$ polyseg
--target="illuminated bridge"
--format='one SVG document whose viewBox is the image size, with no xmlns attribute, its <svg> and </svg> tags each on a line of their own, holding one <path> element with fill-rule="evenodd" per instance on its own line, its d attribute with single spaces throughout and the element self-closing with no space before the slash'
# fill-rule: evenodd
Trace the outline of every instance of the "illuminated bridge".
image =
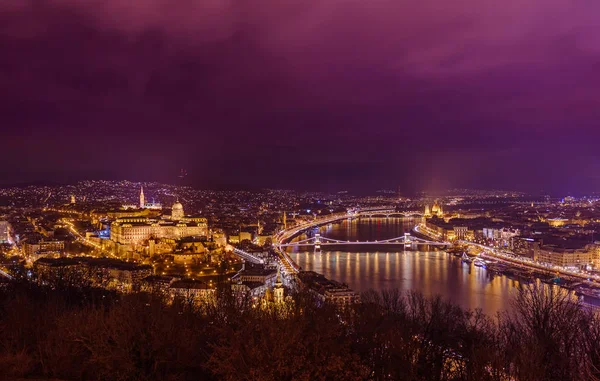
<svg viewBox="0 0 600 381">
<path fill-rule="evenodd" d="M 236 248 L 232 251 L 240 257 L 245 260 L 253 263 L 262 264 L 264 263 L 263 259 L 259 258 L 252 254 L 237 248 Z"/>
<path fill-rule="evenodd" d="M 12 280 L 13 278 L 9 273 L 5 271 L 1 268 L 0 269 L 0 276 L 3 276 L 7 278 Z"/>
<path fill-rule="evenodd" d="M 283 230 L 274 236 L 274 247 L 279 256 L 281 265 L 283 270 L 286 274 L 294 274 L 300 271 L 300 267 L 296 264 L 285 250 L 285 247 L 313 246 L 315 251 L 320 250 L 321 245 L 397 245 L 402 245 L 406 248 L 411 247 L 416 247 L 420 245 L 427 245 L 444 247 L 449 245 L 445 243 L 429 241 L 408 235 L 384 240 L 368 241 L 364 242 L 356 241 L 345 241 L 322 237 L 319 234 L 314 237 L 294 242 L 289 242 L 294 236 L 303 232 L 307 229 L 317 226 L 326 224 L 349 218 L 353 218 L 383 216 L 388 217 L 399 215 L 409 217 L 422 215 L 421 211 L 397 211 L 395 206 L 377 206 L 379 207 L 349 209 L 346 212 L 323 216 L 314 220 L 305 222 L 288 229 Z"/>
<path fill-rule="evenodd" d="M 351 245 L 402 245 L 406 247 L 410 247 L 423 245 L 436 246 L 447 246 L 447 243 L 441 242 L 430 241 L 420 238 L 412 236 L 408 233 L 406 233 L 402 236 L 383 240 L 365 241 L 355 241 L 339 240 L 320 236 L 320 234 L 317 234 L 313 237 L 293 242 L 277 245 L 281 247 L 315 246 L 315 250 L 320 249 L 321 246 L 342 245 L 346 246 Z"/>
<path fill-rule="evenodd" d="M 398 211 L 393 207 L 385 207 L 381 208 L 363 209 L 354 211 L 354 216 L 363 217 L 379 217 L 384 216 L 388 218 L 393 216 L 412 217 L 417 216 L 421 216 L 424 214 L 419 211 Z"/>
</svg>

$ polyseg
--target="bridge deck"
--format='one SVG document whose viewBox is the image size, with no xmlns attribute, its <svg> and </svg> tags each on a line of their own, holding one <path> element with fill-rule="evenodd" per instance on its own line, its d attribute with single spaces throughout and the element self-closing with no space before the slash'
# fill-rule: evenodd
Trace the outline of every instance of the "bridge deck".
<svg viewBox="0 0 600 381">
<path fill-rule="evenodd" d="M 235 254 L 236 254 L 245 260 L 255 263 L 260 264 L 264 263 L 265 262 L 261 259 L 251 254 L 237 248 L 233 250 Z"/>
<path fill-rule="evenodd" d="M 384 240 L 366 241 L 346 241 L 333 239 L 325 237 L 313 237 L 294 242 L 278 245 L 281 247 L 308 246 L 323 245 L 321 246 L 330 245 L 419 245 L 442 246 L 447 246 L 449 243 L 430 241 L 406 235 L 404 236 Z"/>
</svg>

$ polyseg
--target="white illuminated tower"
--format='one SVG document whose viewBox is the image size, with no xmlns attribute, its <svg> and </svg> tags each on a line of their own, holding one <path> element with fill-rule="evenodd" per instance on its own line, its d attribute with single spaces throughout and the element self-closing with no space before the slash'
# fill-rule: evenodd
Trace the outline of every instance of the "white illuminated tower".
<svg viewBox="0 0 600 381">
<path fill-rule="evenodd" d="M 274 293 L 274 302 L 278 304 L 283 303 L 284 299 L 284 291 L 283 284 L 281 280 L 281 274 L 279 268 L 278 269 L 277 276 L 274 289 L 273 291 Z"/>
<path fill-rule="evenodd" d="M 141 186 L 140 189 L 140 207 L 142 210 L 145 206 L 145 198 L 143 188 L 143 186 Z"/>
</svg>

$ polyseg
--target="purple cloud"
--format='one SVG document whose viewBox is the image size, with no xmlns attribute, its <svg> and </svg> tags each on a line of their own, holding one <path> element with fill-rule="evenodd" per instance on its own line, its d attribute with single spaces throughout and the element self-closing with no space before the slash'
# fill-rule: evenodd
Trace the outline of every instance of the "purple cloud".
<svg viewBox="0 0 600 381">
<path fill-rule="evenodd" d="M 337 167 L 381 168 L 376 181 L 388 181 L 384 174 L 402 173 L 407 159 L 424 163 L 413 170 L 416 175 L 423 170 L 443 183 L 476 181 L 492 167 L 521 182 L 529 171 L 519 169 L 532 152 L 564 150 L 562 156 L 547 155 L 534 167 L 545 168 L 548 163 L 564 169 L 578 155 L 594 158 L 600 107 L 597 91 L 600 86 L 600 3 L 591 1 L 541 0 L 474 1 L 323 0 L 191 1 L 51 0 L 39 1 L 5 0 L 0 3 L 0 122 L 7 127 L 6 139 L 14 143 L 4 155 L 14 155 L 28 148 L 27 136 L 44 136 L 36 151 L 46 153 L 45 169 L 62 166 L 75 154 L 86 159 L 78 168 L 122 168 L 116 163 L 129 163 L 141 156 L 153 164 L 153 169 L 136 169 L 133 163 L 116 174 L 125 178 L 137 170 L 141 177 L 193 166 L 217 181 L 220 175 L 208 162 L 244 162 L 246 169 L 226 168 L 236 176 L 264 171 L 265 180 L 280 171 L 264 163 L 275 161 L 288 154 L 299 172 L 306 166 Z M 99 146 L 113 147 L 117 156 L 97 160 L 75 142 L 92 139 Z M 46 151 L 53 146 L 74 150 L 68 153 Z M 36 152 L 28 166 L 42 166 Z M 201 151 L 205 160 L 194 160 L 194 151 Z M 579 181 L 590 188 L 598 180 Z M 468 166 L 470 175 L 455 173 Z M 171 134 L 176 132 L 182 141 L 174 141 Z"/>
</svg>

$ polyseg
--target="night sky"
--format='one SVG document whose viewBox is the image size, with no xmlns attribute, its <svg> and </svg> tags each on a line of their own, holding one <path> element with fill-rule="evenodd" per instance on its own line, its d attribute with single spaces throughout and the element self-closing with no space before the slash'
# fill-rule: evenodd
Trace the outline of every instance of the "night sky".
<svg viewBox="0 0 600 381">
<path fill-rule="evenodd" d="M 510 189 L 534 192 L 574 193 L 600 191 L 600 1 L 591 0 L 147 0 L 0 0 L 0 184 L 40 181 L 58 182 L 92 178 L 175 182 L 180 168 L 187 168 L 189 182 L 200 187 L 289 187 L 320 190 L 398 188 L 408 191 L 460 187 Z"/>
</svg>

